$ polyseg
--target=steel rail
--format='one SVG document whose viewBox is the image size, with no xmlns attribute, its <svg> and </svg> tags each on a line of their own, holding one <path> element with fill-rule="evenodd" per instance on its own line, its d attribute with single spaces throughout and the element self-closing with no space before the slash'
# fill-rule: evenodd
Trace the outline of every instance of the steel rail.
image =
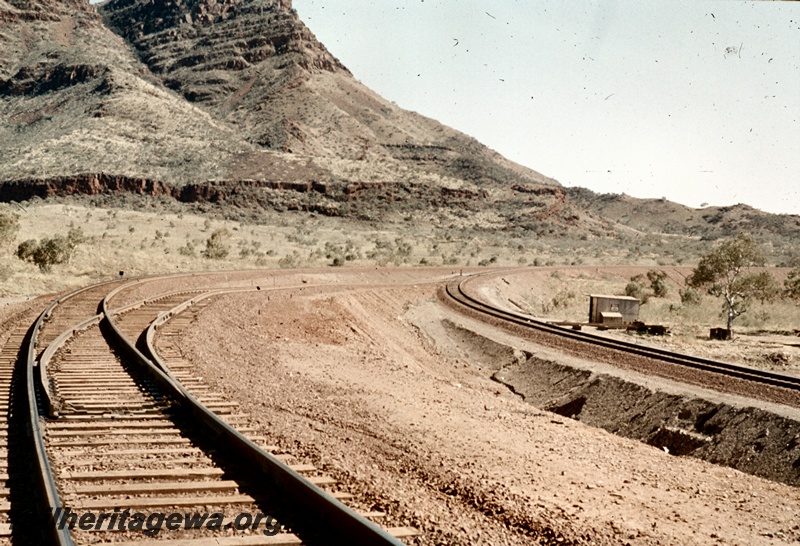
<svg viewBox="0 0 800 546">
<path fill-rule="evenodd" d="M 143 280 L 139 278 L 123 281 L 118 279 L 100 282 L 73 290 L 55 299 L 39 316 L 30 329 L 28 342 L 24 355 L 26 362 L 26 392 L 28 411 L 28 427 L 26 433 L 32 441 L 37 471 L 36 482 L 42 499 L 45 516 L 40 519 L 47 524 L 43 531 L 44 537 L 56 546 L 76 546 L 67 527 L 60 530 L 57 519 L 57 515 L 64 512 L 64 505 L 59 495 L 54 474 L 47 453 L 40 419 L 57 416 L 58 410 L 47 375 L 46 366 L 53 355 L 75 333 L 92 325 L 102 323 L 104 313 L 100 313 L 66 329 L 37 356 L 36 348 L 42 327 L 52 316 L 57 307 L 85 292 L 104 285 L 123 283 L 111 292 L 115 294 L 128 285 Z"/>
<path fill-rule="evenodd" d="M 577 341 L 688 367 L 696 369 L 792 390 L 800 390 L 800 378 L 794 377 L 734 364 L 673 352 L 658 348 L 644 346 L 620 340 L 615 340 L 587 333 L 563 328 L 534 318 L 498 308 L 476 298 L 466 291 L 465 284 L 478 277 L 471 277 L 467 279 L 451 281 L 445 285 L 445 292 L 448 297 L 462 305 L 484 314 L 524 327 L 545 332 Z"/>
<path fill-rule="evenodd" d="M 114 319 L 115 312 L 108 311 L 108 297 L 101 302 L 105 321 L 115 338 L 155 382 L 159 383 L 172 398 L 194 417 L 194 422 L 206 432 L 236 454 L 238 459 L 248 470 L 250 475 L 257 479 L 265 489 L 281 495 L 289 509 L 312 515 L 314 519 L 313 530 L 325 535 L 327 544 L 338 544 L 352 546 L 404 546 L 404 544 L 379 526 L 360 515 L 315 485 L 233 428 L 191 394 L 170 371 L 168 367 L 148 342 L 149 357 L 144 354 L 124 335 Z M 152 343 L 153 332 L 145 337 Z M 155 319 L 149 327 L 154 329 Z M 195 302 L 202 298 L 192 298 Z"/>
<path fill-rule="evenodd" d="M 48 346 L 40 355 L 38 363 L 40 384 L 42 385 L 44 402 L 47 416 L 53 418 L 57 418 L 60 407 L 54 399 L 50 387 L 50 382 L 46 372 L 47 366 L 57 351 L 61 348 L 77 333 L 100 323 L 103 317 L 101 313 L 83 321 L 71 327 L 63 332 L 53 341 Z"/>
<path fill-rule="evenodd" d="M 46 451 L 40 419 L 46 417 L 40 409 L 37 399 L 37 376 L 39 380 L 38 389 L 47 412 L 53 411 L 54 403 L 45 371 L 37 360 L 36 346 L 42 326 L 51 316 L 56 307 L 86 291 L 105 284 L 110 284 L 119 281 L 107 281 L 74 290 L 54 300 L 39 316 L 31 328 L 25 356 L 26 364 L 26 388 L 28 411 L 28 430 L 33 446 L 37 471 L 36 481 L 44 502 L 43 507 L 48 514 L 40 520 L 49 523 L 44 530 L 44 536 L 54 544 L 60 546 L 75 546 L 68 529 L 59 529 L 57 514 L 63 512 L 64 507 L 59 495 L 54 476 Z M 35 373 L 37 365 L 39 373 Z"/>
</svg>

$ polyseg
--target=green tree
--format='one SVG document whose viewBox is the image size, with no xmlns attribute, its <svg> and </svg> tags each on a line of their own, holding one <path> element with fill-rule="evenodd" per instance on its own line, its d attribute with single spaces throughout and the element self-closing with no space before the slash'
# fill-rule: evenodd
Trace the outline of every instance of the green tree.
<svg viewBox="0 0 800 546">
<path fill-rule="evenodd" d="M 656 269 L 652 269 L 647 272 L 647 277 L 654 296 L 661 298 L 666 297 L 668 293 L 668 286 L 666 282 L 667 274 L 662 270 Z"/>
<path fill-rule="evenodd" d="M 86 241 L 80 229 L 71 229 L 66 237 L 62 236 L 56 236 L 44 239 L 39 242 L 33 239 L 24 241 L 18 245 L 16 253 L 19 259 L 34 263 L 44 272 L 50 272 L 53 265 L 60 264 L 68 262 L 78 244 Z"/>
<path fill-rule="evenodd" d="M 649 300 L 650 294 L 648 293 L 644 284 L 644 275 L 638 274 L 630 278 L 630 282 L 625 286 L 625 295 L 631 297 L 637 298 L 644 306 Z"/>
<path fill-rule="evenodd" d="M 723 298 L 723 309 L 727 318 L 727 328 L 731 329 L 734 319 L 746 312 L 754 299 L 764 302 L 772 300 L 778 294 L 778 286 L 773 277 L 766 271 L 755 271 L 754 268 L 765 267 L 766 258 L 756 242 L 747 235 L 740 234 L 734 239 L 725 240 L 709 253 L 702 257 L 698 265 L 686 279 L 686 284 L 691 287 L 705 289 L 710 295 Z"/>
</svg>

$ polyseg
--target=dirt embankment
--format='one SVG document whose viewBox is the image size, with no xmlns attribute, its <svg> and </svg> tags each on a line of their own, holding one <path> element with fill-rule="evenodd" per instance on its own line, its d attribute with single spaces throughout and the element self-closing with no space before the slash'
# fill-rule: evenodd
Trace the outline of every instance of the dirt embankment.
<svg viewBox="0 0 800 546">
<path fill-rule="evenodd" d="M 738 407 L 728 404 L 658 391 L 612 375 L 596 373 L 528 355 L 524 362 L 514 362 L 494 374 L 493 378 L 506 385 L 533 405 L 628 438 L 633 438 L 664 449 L 675 455 L 687 455 L 734 468 L 740 471 L 796 486 L 800 485 L 800 421 L 756 407 Z"/>
<path fill-rule="evenodd" d="M 545 359 L 484 337 L 478 333 L 446 320 L 442 324 L 453 339 L 470 350 L 477 362 L 489 369 L 496 370 L 491 378 L 505 385 L 532 405 L 610 432 L 662 448 L 674 455 L 688 455 L 714 463 L 728 466 L 747 473 L 796 486 L 800 484 L 800 419 L 756 407 L 744 407 L 694 396 L 669 393 L 636 383 L 628 378 L 577 367 Z"/>
</svg>

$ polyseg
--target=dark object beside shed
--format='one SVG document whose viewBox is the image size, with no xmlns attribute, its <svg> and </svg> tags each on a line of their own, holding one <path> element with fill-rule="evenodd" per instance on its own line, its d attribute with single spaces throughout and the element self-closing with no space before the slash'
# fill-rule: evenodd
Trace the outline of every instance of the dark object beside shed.
<svg viewBox="0 0 800 546">
<path fill-rule="evenodd" d="M 626 330 L 629 332 L 635 332 L 642 335 L 647 334 L 655 336 L 663 336 L 669 333 L 668 327 L 661 325 L 649 325 L 639 321 L 634 321 L 627 326 Z"/>
<path fill-rule="evenodd" d="M 711 328 L 710 331 L 710 340 L 730 340 L 732 337 L 732 331 L 728 329 L 722 328 Z"/>
<path fill-rule="evenodd" d="M 640 302 L 636 298 L 625 296 L 597 295 L 590 295 L 589 322 L 594 324 L 613 323 L 615 322 L 630 323 L 638 320 Z"/>
</svg>

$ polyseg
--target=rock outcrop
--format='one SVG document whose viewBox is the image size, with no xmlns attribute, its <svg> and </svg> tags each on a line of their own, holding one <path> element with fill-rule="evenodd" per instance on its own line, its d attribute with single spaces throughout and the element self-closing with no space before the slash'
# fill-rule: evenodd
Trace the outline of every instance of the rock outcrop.
<svg viewBox="0 0 800 546">
<path fill-rule="evenodd" d="M 483 183 L 518 181 L 554 185 L 554 181 L 506 160 L 470 138 L 425 117 L 402 110 L 357 82 L 346 68 L 314 36 L 300 20 L 289 3 L 272 0 L 192 0 L 150 3 L 144 0 L 112 0 L 101 8 L 107 24 L 132 44 L 141 59 L 164 84 L 217 118 L 237 127 L 251 144 L 263 148 L 319 158 L 340 159 L 358 162 L 350 168 L 363 171 L 363 162 L 404 165 L 407 170 Z"/>
<path fill-rule="evenodd" d="M 471 138 L 421 115 L 402 110 L 365 87 L 318 41 L 286 0 L 111 0 L 94 7 L 85 0 L 0 0 L 0 158 L 0 180 L 3 201 L 74 194 L 145 193 L 190 201 L 224 201 L 243 206 L 272 206 L 280 210 L 313 210 L 328 214 L 378 218 L 394 210 L 447 209 L 461 214 L 496 205 L 503 208 L 486 216 L 501 226 L 509 216 L 567 224 L 577 212 L 557 194 L 513 191 L 511 187 L 558 188 L 557 182 L 510 161 Z"/>
</svg>

